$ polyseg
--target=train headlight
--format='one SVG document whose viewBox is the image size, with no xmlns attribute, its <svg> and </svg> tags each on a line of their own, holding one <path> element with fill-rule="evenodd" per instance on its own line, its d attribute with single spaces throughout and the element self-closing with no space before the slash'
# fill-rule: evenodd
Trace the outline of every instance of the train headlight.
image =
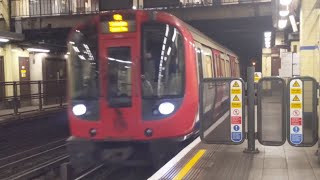
<svg viewBox="0 0 320 180">
<path fill-rule="evenodd" d="M 73 110 L 74 115 L 79 116 L 84 115 L 86 113 L 87 109 L 85 105 L 83 104 L 79 104 L 75 105 L 72 109 L 72 112 Z"/>
<path fill-rule="evenodd" d="M 175 107 L 174 104 L 173 104 L 169 102 L 165 102 L 160 104 L 158 109 L 161 114 L 166 115 L 170 114 L 174 111 Z"/>
</svg>

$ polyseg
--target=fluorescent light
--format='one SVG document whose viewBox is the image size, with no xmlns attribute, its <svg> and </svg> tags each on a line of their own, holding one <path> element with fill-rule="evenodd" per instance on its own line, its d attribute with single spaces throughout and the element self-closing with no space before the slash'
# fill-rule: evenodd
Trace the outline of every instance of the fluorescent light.
<svg viewBox="0 0 320 180">
<path fill-rule="evenodd" d="M 31 48 L 27 48 L 27 51 L 34 52 L 38 52 L 47 53 L 51 51 L 47 49 L 43 49 Z"/>
<path fill-rule="evenodd" d="M 0 42 L 8 42 L 9 40 L 10 39 L 0 38 Z"/>
<path fill-rule="evenodd" d="M 289 10 L 281 10 L 279 13 L 280 16 L 285 17 L 289 15 Z"/>
<path fill-rule="evenodd" d="M 73 46 L 74 51 L 78 53 L 81 51 L 77 48 L 79 47 Z"/>
<path fill-rule="evenodd" d="M 280 29 L 284 29 L 287 25 L 287 19 L 282 20 L 284 19 L 278 21 L 278 28 Z"/>
<path fill-rule="evenodd" d="M 68 52 L 65 54 L 70 55 L 70 52 Z"/>
<path fill-rule="evenodd" d="M 265 37 L 265 42 L 271 42 L 271 37 Z"/>
<path fill-rule="evenodd" d="M 271 38 L 272 33 L 270 32 L 264 32 L 264 37 L 266 38 L 270 37 Z"/>
<path fill-rule="evenodd" d="M 75 42 L 71 41 L 68 42 L 73 45 L 75 44 Z"/>
<path fill-rule="evenodd" d="M 269 48 L 271 47 L 270 44 L 265 44 L 267 45 L 264 47 Z"/>
<path fill-rule="evenodd" d="M 297 25 L 295 19 L 296 18 L 292 15 L 289 16 L 290 21 L 293 31 L 293 32 L 297 32 L 298 30 Z"/>
<path fill-rule="evenodd" d="M 283 5 L 288 5 L 293 1 L 291 0 L 280 0 L 280 4 Z"/>
</svg>

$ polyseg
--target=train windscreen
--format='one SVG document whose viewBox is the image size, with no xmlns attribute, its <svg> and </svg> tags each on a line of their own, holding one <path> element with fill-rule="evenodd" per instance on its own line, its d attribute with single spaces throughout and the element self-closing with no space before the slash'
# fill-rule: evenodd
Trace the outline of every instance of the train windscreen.
<svg viewBox="0 0 320 180">
<path fill-rule="evenodd" d="M 156 97 L 161 98 L 174 96 L 180 97 L 183 95 L 184 87 L 185 66 L 184 53 L 184 47 L 183 38 L 179 30 L 174 27 L 167 24 L 157 23 L 144 23 L 142 26 L 142 93 L 143 97 Z"/>
<path fill-rule="evenodd" d="M 90 24 L 82 28 L 77 29 L 73 34 L 68 45 L 68 50 L 70 53 L 69 57 L 70 75 L 71 98 L 76 100 L 97 99 L 99 96 L 99 71 L 97 51 L 97 42 L 98 35 L 97 30 L 95 25 Z"/>
</svg>

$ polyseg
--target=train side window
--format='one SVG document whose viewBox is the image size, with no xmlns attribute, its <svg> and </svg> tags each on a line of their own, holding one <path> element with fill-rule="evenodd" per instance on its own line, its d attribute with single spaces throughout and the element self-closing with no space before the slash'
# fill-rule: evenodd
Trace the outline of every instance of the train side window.
<svg viewBox="0 0 320 180">
<path fill-rule="evenodd" d="M 221 72 L 221 77 L 226 77 L 225 74 L 225 61 L 221 58 L 220 57 L 220 62 L 221 62 L 220 66 L 221 70 L 222 74 Z"/>
<path fill-rule="evenodd" d="M 204 78 L 212 78 L 213 76 L 213 71 L 212 60 L 211 56 L 207 55 L 205 55 L 203 61 L 202 60 L 203 64 L 202 62 L 203 68 L 203 74 Z"/>
<path fill-rule="evenodd" d="M 213 63 L 214 65 L 215 77 L 218 77 L 218 69 L 217 66 L 218 68 L 217 63 L 217 56 L 218 55 L 214 54 L 214 62 Z"/>
</svg>

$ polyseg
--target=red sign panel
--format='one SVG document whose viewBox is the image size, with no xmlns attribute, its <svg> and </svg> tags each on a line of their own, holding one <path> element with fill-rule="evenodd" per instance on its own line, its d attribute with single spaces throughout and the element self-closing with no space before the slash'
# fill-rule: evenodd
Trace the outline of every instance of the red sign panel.
<svg viewBox="0 0 320 180">
<path fill-rule="evenodd" d="M 302 118 L 291 118 L 291 125 L 301 126 L 302 124 Z"/>
<path fill-rule="evenodd" d="M 240 116 L 232 116 L 231 119 L 231 124 L 241 124 L 242 117 Z"/>
</svg>

